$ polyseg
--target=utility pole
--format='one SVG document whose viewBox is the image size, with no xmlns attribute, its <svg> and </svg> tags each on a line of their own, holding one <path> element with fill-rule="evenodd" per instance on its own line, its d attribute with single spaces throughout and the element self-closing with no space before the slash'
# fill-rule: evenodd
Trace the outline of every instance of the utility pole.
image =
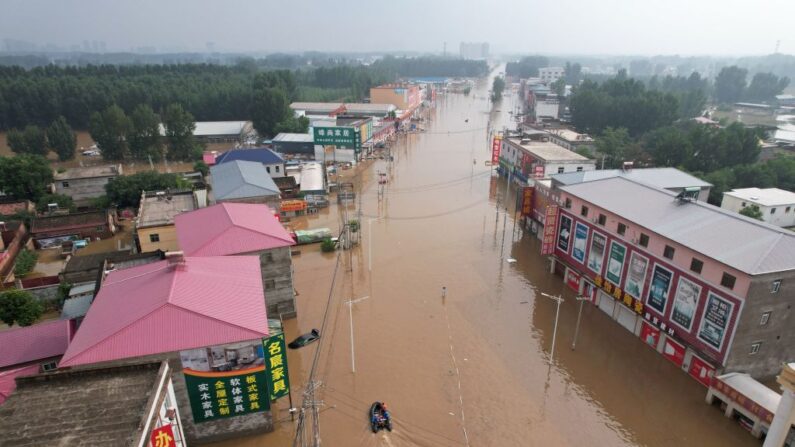
<svg viewBox="0 0 795 447">
<path fill-rule="evenodd" d="M 553 361 L 555 347 L 557 327 L 558 327 L 560 304 L 564 301 L 562 297 L 550 295 L 546 293 L 541 292 L 541 296 L 542 295 L 555 301 L 556 301 L 557 305 L 554 324 L 552 343 L 549 363 L 551 364 Z"/>
<path fill-rule="evenodd" d="M 583 305 L 584 301 L 590 300 L 589 298 L 584 296 L 577 296 L 576 299 L 579 303 L 579 307 L 574 337 L 571 347 L 572 350 L 575 350 L 577 340 L 579 331 L 582 312 Z"/>
<path fill-rule="evenodd" d="M 351 355 L 351 369 L 352 373 L 355 373 L 355 361 L 354 338 L 353 320 L 352 311 L 352 305 L 367 299 L 370 297 L 366 296 L 358 299 L 346 301 L 346 304 L 348 304 L 349 310 L 350 339 Z"/>
</svg>

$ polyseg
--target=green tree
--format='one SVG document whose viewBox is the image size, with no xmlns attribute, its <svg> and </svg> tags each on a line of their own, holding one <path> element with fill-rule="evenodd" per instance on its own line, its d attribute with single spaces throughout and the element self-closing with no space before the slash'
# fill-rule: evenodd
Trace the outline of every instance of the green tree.
<svg viewBox="0 0 795 447">
<path fill-rule="evenodd" d="M 46 159 L 38 155 L 23 154 L 12 157 L 0 157 L 0 191 L 19 199 L 28 199 L 35 202 L 48 191 L 48 186 L 53 180 L 53 173 Z"/>
<path fill-rule="evenodd" d="M 604 157 L 604 162 L 605 168 L 621 168 L 624 161 L 631 161 L 638 152 L 637 146 L 630 136 L 626 128 L 615 128 L 607 127 L 602 134 L 595 139 L 595 146 L 599 157 Z"/>
<path fill-rule="evenodd" d="M 28 154 L 45 156 L 49 153 L 46 144 L 46 134 L 42 129 L 34 125 L 27 125 L 22 132 L 16 129 L 11 129 L 8 134 L 7 139 L 8 144 L 12 151 L 18 154 Z"/>
<path fill-rule="evenodd" d="M 304 116 L 298 117 L 291 116 L 276 125 L 274 131 L 276 134 L 284 132 L 285 133 L 307 133 L 309 126 L 309 119 Z"/>
<path fill-rule="evenodd" d="M 739 212 L 741 215 L 761 221 L 763 220 L 763 215 L 761 209 L 756 205 L 751 205 L 742 208 Z"/>
<path fill-rule="evenodd" d="M 780 78 L 772 73 L 756 73 L 753 77 L 749 86 L 745 93 L 745 98 L 750 101 L 764 102 L 773 100 L 775 96 L 783 92 L 789 84 L 790 80 L 787 76 Z"/>
<path fill-rule="evenodd" d="M 199 172 L 205 177 L 209 174 L 210 170 L 208 165 L 204 162 L 204 161 L 200 160 L 194 163 L 193 167 L 194 171 Z"/>
<path fill-rule="evenodd" d="M 115 104 L 110 106 L 101 113 L 97 112 L 91 115 L 89 129 L 92 139 L 96 142 L 102 153 L 103 159 L 117 161 L 129 158 L 130 153 L 127 139 L 131 129 L 131 123 L 129 119 L 121 108 Z"/>
<path fill-rule="evenodd" d="M 564 96 L 565 92 L 566 82 L 565 78 L 560 78 L 550 85 L 551 89 L 560 99 Z"/>
<path fill-rule="evenodd" d="M 693 148 L 686 134 L 677 128 L 670 126 L 656 129 L 649 133 L 644 137 L 646 149 L 650 155 L 655 165 L 659 166 L 672 167 L 680 166 L 692 156 Z"/>
<path fill-rule="evenodd" d="M 721 103 L 733 103 L 741 100 L 745 91 L 746 85 L 747 70 L 736 66 L 730 66 L 722 68 L 715 80 L 715 96 L 717 101 Z"/>
<path fill-rule="evenodd" d="M 167 157 L 172 160 L 183 160 L 185 161 L 197 159 L 201 156 L 201 147 L 196 143 L 193 133 L 195 129 L 195 119 L 189 112 L 185 111 L 180 104 L 170 104 L 166 109 L 163 115 L 163 121 L 166 132 L 166 139 L 168 148 Z"/>
<path fill-rule="evenodd" d="M 0 320 L 10 326 L 16 323 L 22 326 L 30 326 L 41 317 L 44 311 L 44 306 L 39 302 L 28 292 L 21 290 L 14 289 L 0 293 Z"/>
<path fill-rule="evenodd" d="M 131 125 L 128 140 L 132 157 L 138 160 L 148 160 L 150 156 L 153 161 L 161 161 L 163 146 L 160 131 L 160 118 L 152 109 L 148 104 L 139 104 L 133 111 L 130 116 Z"/>
<path fill-rule="evenodd" d="M 63 116 L 59 116 L 47 129 L 46 136 L 48 144 L 58 156 L 59 160 L 64 161 L 74 158 L 77 141 L 76 135 Z"/>
<path fill-rule="evenodd" d="M 283 91 L 277 88 L 269 87 L 265 88 L 254 90 L 253 101 L 250 115 L 254 127 L 261 136 L 268 138 L 274 136 L 277 124 L 283 121 L 291 116 L 292 112 L 289 107 L 289 103 L 287 98 Z"/>
<path fill-rule="evenodd" d="M 48 205 L 52 203 L 57 203 L 60 210 L 65 210 L 74 211 L 76 207 L 72 198 L 68 196 L 59 194 L 45 194 L 37 201 L 37 205 L 36 207 L 38 212 L 42 213 L 48 211 Z"/>
<path fill-rule="evenodd" d="M 175 174 L 163 174 L 151 171 L 147 171 L 125 176 L 121 176 L 110 182 L 105 185 L 107 196 L 111 203 L 121 207 L 132 207 L 137 208 L 140 202 L 141 195 L 143 191 L 157 191 L 171 189 L 177 189 L 188 188 L 189 184 L 179 176 Z"/>
<path fill-rule="evenodd" d="M 14 270 L 14 275 L 21 277 L 26 275 L 34 269 L 37 262 L 38 256 L 36 252 L 31 251 L 27 249 L 22 249 L 18 254 L 15 261 Z"/>
<path fill-rule="evenodd" d="M 492 86 L 492 101 L 499 101 L 502 97 L 503 92 L 505 87 L 505 82 L 503 78 L 498 76 L 494 78 Z"/>
</svg>

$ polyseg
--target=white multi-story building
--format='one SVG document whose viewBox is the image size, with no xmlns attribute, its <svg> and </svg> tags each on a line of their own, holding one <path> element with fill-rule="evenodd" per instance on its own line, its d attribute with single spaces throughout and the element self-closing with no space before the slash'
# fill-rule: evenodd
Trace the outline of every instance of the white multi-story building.
<svg viewBox="0 0 795 447">
<path fill-rule="evenodd" d="M 544 67 L 539 69 L 539 76 L 542 82 L 546 84 L 550 84 L 555 82 L 559 79 L 565 76 L 565 69 L 562 67 Z"/>
<path fill-rule="evenodd" d="M 741 189 L 735 189 L 729 192 L 724 192 L 721 207 L 736 212 L 738 212 L 744 208 L 753 205 L 758 206 L 762 214 L 762 220 L 771 224 L 782 227 L 790 227 L 795 226 L 795 193 L 777 188 L 745 188 Z"/>
<path fill-rule="evenodd" d="M 489 56 L 489 44 L 484 42 L 471 43 L 467 42 L 460 42 L 460 54 L 462 58 L 467 59 L 487 59 Z"/>
</svg>

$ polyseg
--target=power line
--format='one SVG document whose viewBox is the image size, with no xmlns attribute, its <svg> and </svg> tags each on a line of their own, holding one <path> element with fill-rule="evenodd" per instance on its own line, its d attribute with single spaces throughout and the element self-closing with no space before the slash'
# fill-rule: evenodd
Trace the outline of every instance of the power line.
<svg viewBox="0 0 795 447">
<path fill-rule="evenodd" d="M 486 199 L 482 199 L 468 205 L 463 206 L 455 209 L 443 212 L 425 215 L 413 216 L 403 216 L 397 217 L 391 216 L 387 217 L 383 216 L 377 216 L 365 214 L 362 214 L 363 217 L 374 218 L 378 218 L 384 220 L 394 220 L 401 221 L 416 220 L 420 220 L 438 217 L 456 213 L 473 207 L 478 205 L 488 200 Z"/>
</svg>

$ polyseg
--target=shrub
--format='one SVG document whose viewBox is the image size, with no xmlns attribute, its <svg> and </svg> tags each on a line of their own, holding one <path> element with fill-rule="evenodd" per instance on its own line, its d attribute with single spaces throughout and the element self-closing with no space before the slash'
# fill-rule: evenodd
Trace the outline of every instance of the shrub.
<svg viewBox="0 0 795 447">
<path fill-rule="evenodd" d="M 336 243 L 330 238 L 326 238 L 322 240 L 321 245 L 321 251 L 324 252 L 332 252 L 336 250 Z"/>
</svg>

